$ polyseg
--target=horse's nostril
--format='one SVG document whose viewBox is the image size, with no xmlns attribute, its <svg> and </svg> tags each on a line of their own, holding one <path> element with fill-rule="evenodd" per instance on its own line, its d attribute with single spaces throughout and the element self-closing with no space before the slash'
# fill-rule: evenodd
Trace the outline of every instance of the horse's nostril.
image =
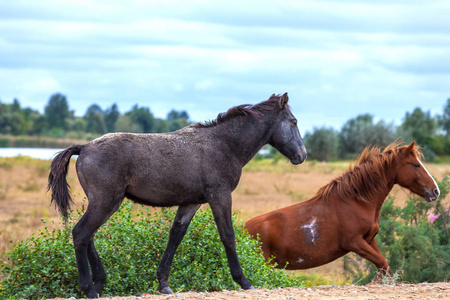
<svg viewBox="0 0 450 300">
<path fill-rule="evenodd" d="M 302 155 L 300 153 L 299 158 L 301 162 L 304 162 L 306 159 L 306 154 Z"/>
<path fill-rule="evenodd" d="M 437 197 L 439 197 L 440 193 L 439 188 L 438 190 L 437 188 L 433 190 L 434 195 Z"/>
</svg>

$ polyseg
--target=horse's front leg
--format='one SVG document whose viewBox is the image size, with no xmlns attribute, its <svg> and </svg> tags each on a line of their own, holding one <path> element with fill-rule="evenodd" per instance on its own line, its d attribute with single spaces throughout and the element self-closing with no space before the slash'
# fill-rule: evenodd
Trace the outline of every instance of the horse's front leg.
<svg viewBox="0 0 450 300">
<path fill-rule="evenodd" d="M 200 204 L 194 204 L 190 205 L 185 205 L 179 206 L 178 210 L 173 223 L 169 236 L 169 241 L 157 271 L 157 276 L 159 283 L 158 289 L 160 293 L 169 294 L 173 293 L 169 286 L 169 278 L 171 266 L 173 259 L 175 253 L 178 246 L 181 242 L 193 217 L 200 206 Z"/>
<path fill-rule="evenodd" d="M 235 235 L 232 223 L 231 202 L 231 192 L 230 192 L 216 196 L 213 200 L 209 202 L 219 232 L 220 238 L 225 248 L 231 274 L 234 281 L 241 286 L 242 289 L 252 289 L 254 288 L 244 275 L 237 255 L 235 244 Z"/>
<path fill-rule="evenodd" d="M 350 245 L 346 245 L 345 248 L 346 250 L 354 252 L 364 258 L 372 262 L 376 266 L 378 270 L 377 274 L 371 283 L 380 283 L 384 275 L 388 274 L 392 277 L 392 273 L 386 260 L 382 255 L 379 249 L 375 237 L 370 241 L 370 245 L 366 240 L 362 238 L 356 238 L 352 241 Z"/>
<path fill-rule="evenodd" d="M 371 283 L 378 284 L 382 283 L 382 280 L 384 276 L 389 275 L 390 277 L 394 277 L 393 276 L 392 272 L 385 259 L 386 266 L 385 264 L 382 268 L 378 268 L 378 272 L 377 273 L 371 282 Z M 379 249 L 377 242 L 375 238 L 373 238 L 370 244 L 370 245 L 381 257 L 381 252 Z M 387 265 L 387 269 L 386 267 Z"/>
</svg>

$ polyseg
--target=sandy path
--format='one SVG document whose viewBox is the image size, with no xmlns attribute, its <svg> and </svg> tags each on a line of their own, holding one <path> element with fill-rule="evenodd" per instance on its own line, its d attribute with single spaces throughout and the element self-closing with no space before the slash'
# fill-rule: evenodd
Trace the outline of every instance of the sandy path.
<svg viewBox="0 0 450 300">
<path fill-rule="evenodd" d="M 258 289 L 247 291 L 241 291 L 201 292 L 200 293 L 192 292 L 178 293 L 170 295 L 148 295 L 121 297 L 105 297 L 100 299 L 111 300 L 133 300 L 137 299 L 172 300 L 209 300 L 218 299 L 231 300 L 244 299 L 248 300 L 269 299 L 306 299 L 310 300 L 329 299 L 357 299 L 361 300 L 382 299 L 416 299 L 420 300 L 433 299 L 450 299 L 450 282 L 442 283 L 401 284 L 393 285 L 379 285 L 357 286 L 353 285 L 339 286 L 321 286 L 306 288 L 283 288 L 271 290 L 265 289 Z M 75 298 L 70 299 L 75 300 Z"/>
</svg>

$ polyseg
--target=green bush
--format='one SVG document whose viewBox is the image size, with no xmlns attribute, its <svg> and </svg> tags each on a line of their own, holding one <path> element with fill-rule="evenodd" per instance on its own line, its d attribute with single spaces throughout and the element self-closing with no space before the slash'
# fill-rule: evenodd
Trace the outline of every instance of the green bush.
<svg viewBox="0 0 450 300">
<path fill-rule="evenodd" d="M 450 259 L 449 208 L 445 208 L 442 203 L 450 189 L 450 179 L 447 175 L 441 182 L 437 182 L 441 191 L 441 195 L 437 201 L 431 205 L 421 198 L 411 197 L 403 208 L 398 207 L 394 205 L 394 198 L 388 197 L 381 209 L 380 224 L 379 232 L 376 238 L 382 254 L 387 260 L 393 272 L 403 281 L 411 283 L 448 281 L 450 277 Z M 359 257 L 345 256 L 345 262 L 347 266 L 347 274 L 355 282 L 362 284 L 368 284 L 373 278 L 377 270 L 370 262 Z"/>
<path fill-rule="evenodd" d="M 6 148 L 11 146 L 10 140 L 8 138 L 0 137 L 0 148 Z"/>
<path fill-rule="evenodd" d="M 126 200 L 121 208 L 96 234 L 95 243 L 108 277 L 103 293 L 114 296 L 156 292 L 158 286 L 156 271 L 168 239 L 168 235 L 175 212 L 167 208 L 151 214 L 149 209 L 134 210 L 132 204 Z M 18 244 L 8 255 L 10 262 L 2 267 L 4 278 L 0 291 L 0 299 L 19 298 L 38 299 L 42 297 L 77 297 L 82 296 L 79 288 L 71 234 L 71 230 L 77 221 L 70 219 L 68 225 L 62 229 L 54 230 L 50 232 L 48 228 Z M 176 291 L 213 291 L 240 288 L 231 278 L 225 253 L 214 222 L 211 211 L 207 209 L 198 211 L 192 222 L 186 235 L 176 253 L 170 278 L 171 287 Z M 303 282 L 299 276 L 289 276 L 283 270 L 275 269 L 266 263 L 260 251 L 260 243 L 252 239 L 245 230 L 241 221 L 234 215 L 233 220 L 236 237 L 236 246 L 244 273 L 254 286 L 268 288 L 294 286 L 302 286 Z M 80 217 L 83 212 L 78 212 L 76 219 Z"/>
</svg>

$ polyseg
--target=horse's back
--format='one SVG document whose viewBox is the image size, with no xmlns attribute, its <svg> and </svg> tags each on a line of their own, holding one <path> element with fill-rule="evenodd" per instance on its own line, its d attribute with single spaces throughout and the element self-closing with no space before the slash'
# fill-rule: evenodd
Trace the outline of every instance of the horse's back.
<svg viewBox="0 0 450 300">
<path fill-rule="evenodd" d="M 164 206 L 179 205 L 183 203 L 204 202 L 205 189 L 216 178 L 218 182 L 227 180 L 219 173 L 224 172 L 224 168 L 220 168 L 209 152 L 213 152 L 216 158 L 221 156 L 220 152 L 207 149 L 216 147 L 213 142 L 205 143 L 205 139 L 192 128 L 188 127 L 172 133 L 149 134 L 115 133 L 107 134 L 84 145 L 77 162 L 77 171 L 80 182 L 85 190 L 101 189 L 124 195 L 140 203 L 158 206 Z"/>
<path fill-rule="evenodd" d="M 270 236 L 273 231 L 278 231 L 280 228 L 279 224 L 283 224 L 286 216 L 280 212 L 274 212 L 255 217 L 249 220 L 245 223 L 245 227 L 252 236 L 256 237 L 257 234 L 266 236 Z"/>
<path fill-rule="evenodd" d="M 109 133 L 90 142 L 85 145 L 80 154 L 80 164 L 87 162 L 91 165 L 95 165 L 95 168 L 119 168 L 125 166 L 138 169 L 151 168 L 156 168 L 164 164 L 171 163 L 177 165 L 185 164 L 188 161 L 193 161 L 200 156 L 195 153 L 200 152 L 201 144 L 194 139 L 191 135 L 170 133 L 158 134 Z M 163 172 L 165 170 L 158 170 Z"/>
</svg>

